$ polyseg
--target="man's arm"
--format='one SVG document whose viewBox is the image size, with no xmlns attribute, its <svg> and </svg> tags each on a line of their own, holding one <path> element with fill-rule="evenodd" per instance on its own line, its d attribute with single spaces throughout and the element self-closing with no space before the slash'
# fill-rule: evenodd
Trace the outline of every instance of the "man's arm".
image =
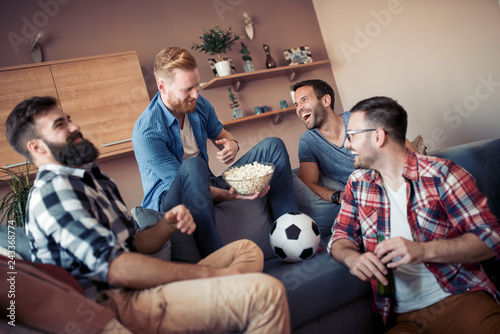
<svg viewBox="0 0 500 334">
<path fill-rule="evenodd" d="M 360 253 L 355 243 L 347 239 L 338 239 L 331 244 L 331 255 L 335 260 L 349 269 L 352 275 L 356 276 L 364 281 L 368 281 L 374 278 L 378 279 L 382 284 L 386 285 L 388 282 L 385 276 L 388 272 L 385 266 L 375 254 L 371 252 Z"/>
<path fill-rule="evenodd" d="M 319 177 L 319 168 L 316 162 L 301 162 L 299 165 L 299 177 L 305 185 L 307 185 L 310 189 L 324 200 L 330 202 L 331 202 L 331 198 L 334 192 L 338 192 L 328 188 L 318 185 Z M 339 198 L 342 199 L 342 197 Z"/>
<path fill-rule="evenodd" d="M 131 252 L 124 252 L 111 261 L 109 265 L 107 279 L 109 284 L 134 289 L 144 289 L 167 283 L 191 279 L 204 278 L 239 274 L 242 272 L 236 267 L 220 268 L 212 268 L 200 265 L 175 263 L 166 261 L 142 254 Z"/>
<path fill-rule="evenodd" d="M 223 128 L 217 137 L 213 141 L 214 145 L 220 150 L 216 154 L 216 158 L 223 163 L 227 165 L 235 161 L 236 156 L 239 150 L 239 146 L 232 135 L 227 131 Z"/>
<path fill-rule="evenodd" d="M 161 220 L 151 227 L 140 232 L 136 236 L 134 240 L 134 244 L 138 252 L 145 254 L 153 253 L 159 251 L 163 245 L 167 242 L 175 231 L 179 230 L 183 233 L 191 234 L 195 231 L 196 226 L 190 213 L 189 210 L 182 205 L 178 205 L 165 213 Z"/>
<path fill-rule="evenodd" d="M 426 242 L 415 242 L 399 237 L 387 239 L 377 245 L 374 252 L 383 263 L 387 263 L 389 268 L 395 268 L 403 264 L 411 263 L 413 264 L 429 262 L 440 263 L 477 263 L 492 258 L 495 254 L 479 237 L 472 233 L 466 233 L 455 238 L 445 239 L 438 239 Z M 401 256 L 401 258 L 393 262 L 391 261 Z"/>
</svg>

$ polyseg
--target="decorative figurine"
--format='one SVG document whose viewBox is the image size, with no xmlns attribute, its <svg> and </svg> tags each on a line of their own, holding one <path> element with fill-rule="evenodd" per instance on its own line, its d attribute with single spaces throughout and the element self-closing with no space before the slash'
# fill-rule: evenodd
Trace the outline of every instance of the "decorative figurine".
<svg viewBox="0 0 500 334">
<path fill-rule="evenodd" d="M 263 48 L 266 54 L 266 68 L 273 68 L 277 67 L 277 65 L 275 61 L 270 54 L 270 52 L 269 45 L 265 44 L 263 44 Z"/>
</svg>

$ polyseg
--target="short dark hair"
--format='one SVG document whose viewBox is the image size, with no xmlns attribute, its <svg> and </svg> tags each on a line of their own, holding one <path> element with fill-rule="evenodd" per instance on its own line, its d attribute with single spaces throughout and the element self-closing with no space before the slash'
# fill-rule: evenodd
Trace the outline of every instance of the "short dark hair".
<svg viewBox="0 0 500 334">
<path fill-rule="evenodd" d="M 370 125 L 370 127 L 379 127 L 384 129 L 389 137 L 394 141 L 401 144 L 405 144 L 408 119 L 407 113 L 405 110 L 397 101 L 388 97 L 378 96 L 363 100 L 359 102 L 351 108 L 351 112 L 356 112 L 361 111 L 365 112 L 365 119 Z"/>
<path fill-rule="evenodd" d="M 44 115 L 58 105 L 58 102 L 56 98 L 48 96 L 42 97 L 32 97 L 21 102 L 12 110 L 7 119 L 5 125 L 5 129 L 8 142 L 16 151 L 24 156 L 28 160 L 30 160 L 30 154 L 26 144 L 31 140 L 38 138 L 40 136 L 36 133 L 35 124 L 36 117 L 37 118 Z"/>
<path fill-rule="evenodd" d="M 333 88 L 326 82 L 322 80 L 316 79 L 311 80 L 307 80 L 295 83 L 293 87 L 294 93 L 298 89 L 305 86 L 309 86 L 313 87 L 313 90 L 318 100 L 319 100 L 328 94 L 331 98 L 331 103 L 330 108 L 334 111 L 335 94 Z"/>
</svg>

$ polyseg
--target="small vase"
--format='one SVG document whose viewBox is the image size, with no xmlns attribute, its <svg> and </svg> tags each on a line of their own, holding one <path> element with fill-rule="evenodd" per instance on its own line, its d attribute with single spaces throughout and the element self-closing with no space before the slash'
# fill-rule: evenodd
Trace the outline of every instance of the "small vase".
<svg viewBox="0 0 500 334">
<path fill-rule="evenodd" d="M 253 61 L 247 60 L 245 65 L 244 66 L 244 71 L 247 72 L 251 72 L 255 71 L 254 64 L 251 62 Z"/>
<path fill-rule="evenodd" d="M 263 48 L 265 52 L 266 56 L 266 68 L 275 68 L 277 65 L 275 61 L 270 54 L 270 52 L 269 45 L 265 44 L 263 44 Z"/>
<path fill-rule="evenodd" d="M 243 117 L 243 115 L 242 110 L 239 109 L 235 107 L 235 109 L 234 107 L 232 112 L 233 116 L 233 119 L 237 119 Z"/>
<path fill-rule="evenodd" d="M 226 61 L 217 62 L 215 65 L 215 66 L 217 73 L 219 76 L 220 77 L 228 76 L 230 74 L 230 70 L 231 70 L 229 61 L 225 60 Z"/>
</svg>

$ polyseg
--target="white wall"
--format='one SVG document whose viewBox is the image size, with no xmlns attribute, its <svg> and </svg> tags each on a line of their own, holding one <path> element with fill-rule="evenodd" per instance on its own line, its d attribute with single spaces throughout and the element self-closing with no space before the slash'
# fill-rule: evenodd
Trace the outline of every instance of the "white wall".
<svg viewBox="0 0 500 334">
<path fill-rule="evenodd" d="M 348 109 L 361 99 L 377 95 L 384 95 L 397 99 L 409 114 L 408 138 L 412 139 L 421 133 L 430 150 L 442 148 L 477 140 L 500 137 L 500 2 L 493 0 L 313 0 L 323 37 L 332 66 L 343 106 Z"/>
</svg>

